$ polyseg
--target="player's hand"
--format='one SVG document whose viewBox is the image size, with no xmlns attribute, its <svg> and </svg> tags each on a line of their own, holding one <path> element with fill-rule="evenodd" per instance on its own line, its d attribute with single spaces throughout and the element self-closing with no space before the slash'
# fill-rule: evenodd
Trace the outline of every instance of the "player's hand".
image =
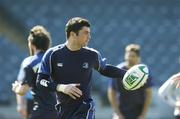
<svg viewBox="0 0 180 119">
<path fill-rule="evenodd" d="M 70 96 L 71 98 L 76 99 L 81 97 L 82 95 L 82 91 L 78 88 L 77 87 L 81 85 L 79 84 L 58 84 L 57 89 L 57 91 L 61 92 Z"/>
<path fill-rule="evenodd" d="M 175 104 L 176 107 L 179 108 L 180 111 L 180 101 L 177 101 Z"/>
<path fill-rule="evenodd" d="M 125 119 L 123 115 L 121 114 L 114 114 L 112 119 Z"/>
<path fill-rule="evenodd" d="M 17 87 L 20 85 L 21 85 L 18 81 L 14 81 L 16 82 L 12 83 L 12 91 L 14 91 L 15 92 Z"/>
</svg>

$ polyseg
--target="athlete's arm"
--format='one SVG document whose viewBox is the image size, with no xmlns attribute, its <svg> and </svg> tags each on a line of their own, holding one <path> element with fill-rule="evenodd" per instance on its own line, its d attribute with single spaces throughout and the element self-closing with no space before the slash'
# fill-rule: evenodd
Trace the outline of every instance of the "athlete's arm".
<svg viewBox="0 0 180 119">
<path fill-rule="evenodd" d="M 126 72 L 126 70 L 119 68 L 115 66 L 109 64 L 105 64 L 105 67 L 104 68 L 100 68 L 99 72 L 103 75 L 109 77 L 114 78 L 118 78 L 123 79 L 124 76 Z"/>
<path fill-rule="evenodd" d="M 17 107 L 17 111 L 18 111 L 22 118 L 27 118 L 28 115 L 26 110 L 27 106 L 26 108 L 26 102 L 24 101 L 27 101 L 23 98 L 25 97 L 20 95 L 25 95 L 25 93 L 29 90 L 29 86 L 26 84 L 27 85 L 22 85 L 22 81 L 23 82 L 27 80 L 27 77 L 26 77 L 28 73 L 25 67 L 26 67 L 26 58 L 22 63 L 19 71 L 17 81 L 15 81 L 12 85 L 12 89 L 16 94 Z"/>
<path fill-rule="evenodd" d="M 141 118 L 145 118 L 150 104 L 151 102 L 152 95 L 152 91 L 151 87 L 147 88 L 145 90 L 145 99 L 142 111 L 139 117 L 141 119 Z"/>
<path fill-rule="evenodd" d="M 112 108 L 116 114 L 120 119 L 124 119 L 124 118 L 121 112 L 120 113 L 119 105 L 120 101 L 119 103 L 117 100 L 116 94 L 117 95 L 116 91 L 112 85 L 113 84 L 109 84 L 111 85 L 108 87 L 108 90 L 107 94 L 108 92 L 108 97 L 110 104 Z M 112 82 L 111 83 L 115 83 L 113 82 Z"/>
<path fill-rule="evenodd" d="M 37 77 L 36 82 L 37 89 L 38 88 L 43 90 L 52 91 L 56 91 L 57 84 L 51 79 L 52 69 L 52 60 L 51 62 L 52 58 L 51 59 L 53 50 L 51 49 L 49 49 L 44 55 L 41 61 L 40 67 L 39 68 Z"/>
<path fill-rule="evenodd" d="M 21 96 L 26 94 L 26 93 L 30 88 L 31 84 L 32 86 L 32 80 L 34 79 L 32 79 L 34 75 L 34 73 L 31 67 L 26 64 L 27 63 L 26 59 L 27 60 L 26 58 L 22 63 L 21 66 L 18 76 L 17 81 L 15 81 L 12 85 L 12 90 L 17 94 L 21 95 Z"/>
<path fill-rule="evenodd" d="M 145 100 L 143 106 L 142 111 L 138 119 L 144 119 L 145 118 L 150 104 L 152 99 L 152 90 L 153 82 L 152 77 L 153 76 L 149 75 L 147 82 L 145 85 Z"/>
<path fill-rule="evenodd" d="M 57 84 L 55 83 L 51 80 L 50 81 L 50 76 L 45 74 L 39 73 L 37 77 L 36 84 L 37 87 L 43 90 L 51 91 L 55 92 L 53 91 L 56 91 Z"/>
<path fill-rule="evenodd" d="M 95 57 L 95 64 L 94 68 L 103 75 L 109 77 L 114 78 L 118 78 L 122 79 L 126 72 L 126 70 L 122 69 L 112 65 L 106 63 L 106 59 L 101 57 L 100 53 L 98 51 Z"/>
<path fill-rule="evenodd" d="M 21 95 L 22 96 L 26 94 L 30 88 L 28 84 L 26 84 L 22 85 L 21 82 L 15 81 L 12 85 L 12 90 L 17 94 Z"/>
<path fill-rule="evenodd" d="M 38 87 L 43 90 L 52 91 L 56 91 L 61 92 L 70 96 L 71 98 L 76 99 L 82 96 L 82 91 L 77 87 L 81 85 L 79 84 L 57 84 L 47 79 L 49 79 L 49 76 L 44 74 L 40 74 L 42 73 L 38 74 L 37 80 L 36 84 L 37 86 Z"/>
<path fill-rule="evenodd" d="M 176 74 L 171 77 L 159 88 L 158 93 L 161 98 L 165 101 L 172 106 L 178 106 L 176 96 L 178 97 L 179 94 L 177 93 L 179 92 L 174 90 L 180 90 L 180 73 L 179 73 L 177 74 Z"/>
<path fill-rule="evenodd" d="M 26 99 L 25 101 L 24 96 L 20 96 L 19 94 L 16 94 L 17 108 L 17 113 L 18 111 L 22 119 L 23 117 L 23 119 L 27 118 L 28 115 L 26 109 L 27 111 L 26 103 Z"/>
</svg>

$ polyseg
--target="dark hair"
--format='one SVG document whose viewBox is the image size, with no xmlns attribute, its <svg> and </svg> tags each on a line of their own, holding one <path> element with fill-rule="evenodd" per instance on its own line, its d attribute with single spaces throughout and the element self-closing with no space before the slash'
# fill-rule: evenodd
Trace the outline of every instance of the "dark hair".
<svg viewBox="0 0 180 119">
<path fill-rule="evenodd" d="M 127 52 L 131 51 L 135 52 L 139 57 L 140 55 L 140 45 L 136 44 L 130 44 L 126 46 L 125 51 Z"/>
<path fill-rule="evenodd" d="M 46 51 L 50 46 L 51 42 L 51 38 L 49 33 L 43 26 L 37 25 L 38 26 L 34 26 L 31 30 L 29 36 L 29 38 L 28 38 L 31 43 L 38 49 L 44 51 Z"/>
<path fill-rule="evenodd" d="M 69 38 L 70 34 L 71 31 L 76 33 L 77 36 L 79 32 L 79 30 L 83 29 L 81 28 L 85 26 L 90 27 L 90 25 L 89 21 L 80 17 L 75 17 L 71 19 L 67 22 L 65 30 L 66 32 L 66 37 Z"/>
</svg>

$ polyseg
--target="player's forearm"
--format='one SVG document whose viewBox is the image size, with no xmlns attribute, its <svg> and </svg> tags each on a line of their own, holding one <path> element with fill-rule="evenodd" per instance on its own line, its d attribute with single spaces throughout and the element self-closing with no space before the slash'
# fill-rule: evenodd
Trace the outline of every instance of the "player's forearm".
<svg viewBox="0 0 180 119">
<path fill-rule="evenodd" d="M 19 106 L 24 106 L 25 105 L 25 101 L 22 95 L 21 97 L 19 94 L 16 94 L 16 99 L 18 107 Z"/>
<path fill-rule="evenodd" d="M 27 114 L 26 109 L 27 108 L 26 105 L 26 99 L 25 101 L 24 96 L 19 96 L 21 95 L 16 94 L 17 104 L 17 108 L 16 108 L 19 113 L 22 117 L 23 119 L 26 118 L 27 118 Z"/>
<path fill-rule="evenodd" d="M 172 82 L 170 79 L 168 80 L 159 88 L 158 93 L 159 96 L 170 105 L 173 106 L 175 106 L 176 101 L 173 99 L 172 95 L 173 91 L 171 83 Z"/>
<path fill-rule="evenodd" d="M 126 70 L 122 69 L 119 68 L 111 65 L 107 64 L 105 68 L 101 70 L 100 71 L 101 74 L 108 77 L 115 78 L 121 78 L 122 79 L 126 72 Z"/>
<path fill-rule="evenodd" d="M 144 115 L 145 116 L 148 110 L 149 106 L 151 102 L 152 94 L 152 90 L 153 89 L 149 88 L 147 89 L 146 90 L 146 95 L 143 109 L 141 115 Z"/>
<path fill-rule="evenodd" d="M 48 91 L 52 91 L 52 92 L 56 91 L 57 86 L 58 85 L 53 82 L 49 80 L 49 76 L 44 74 L 38 74 L 36 84 L 38 88 L 44 90 Z"/>
</svg>

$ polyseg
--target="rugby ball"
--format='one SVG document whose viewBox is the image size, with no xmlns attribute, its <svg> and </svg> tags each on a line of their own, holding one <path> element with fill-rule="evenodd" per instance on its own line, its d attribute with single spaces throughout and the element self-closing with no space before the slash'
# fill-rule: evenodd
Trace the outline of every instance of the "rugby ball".
<svg viewBox="0 0 180 119">
<path fill-rule="evenodd" d="M 123 85 L 126 90 L 135 90 L 141 87 L 145 84 L 147 80 L 149 75 L 149 71 L 148 67 L 144 64 L 139 64 L 137 65 L 136 65 L 130 68 L 125 74 L 123 78 Z"/>
</svg>

